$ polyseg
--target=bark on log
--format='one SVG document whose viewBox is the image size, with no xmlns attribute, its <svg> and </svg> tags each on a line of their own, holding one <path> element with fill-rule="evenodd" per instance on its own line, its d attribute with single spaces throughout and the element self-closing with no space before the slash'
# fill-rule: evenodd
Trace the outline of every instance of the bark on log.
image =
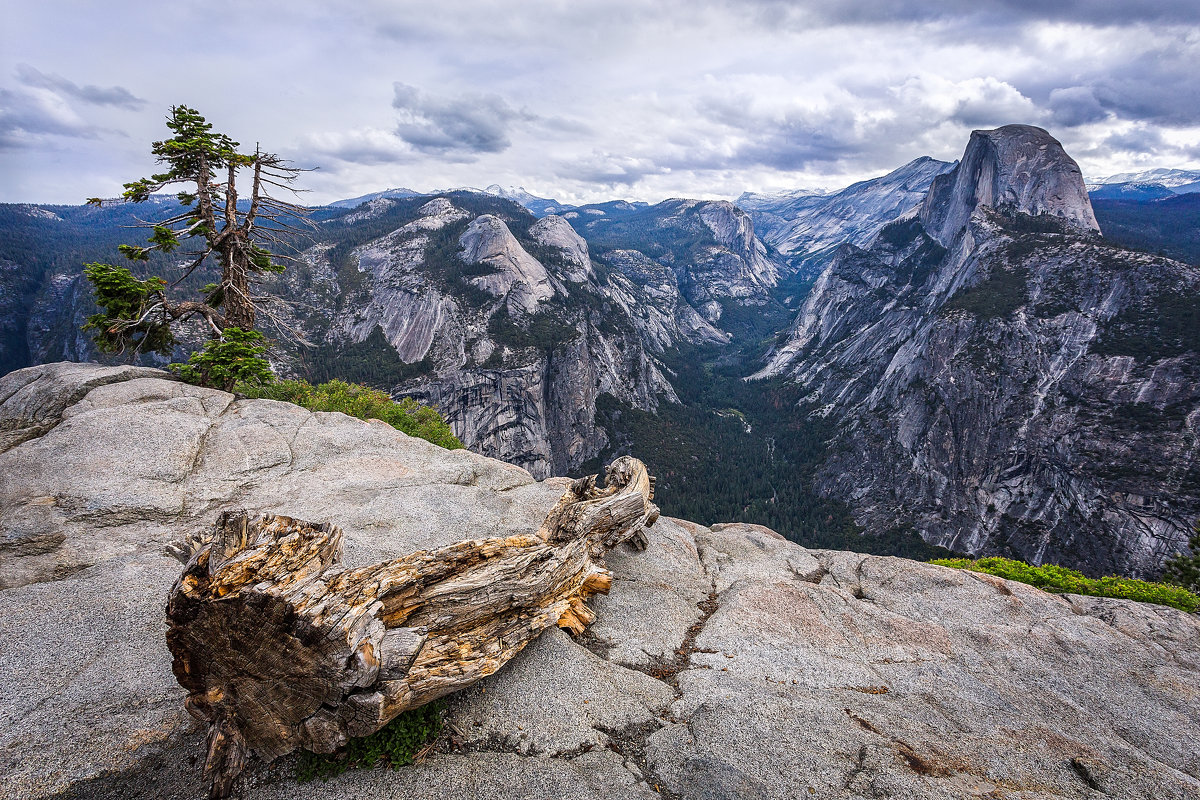
<svg viewBox="0 0 1200 800">
<path fill-rule="evenodd" d="M 194 553 L 171 592 L 167 609 L 174 674 L 188 693 L 186 708 L 209 727 L 206 771 L 211 781 L 211 798 L 226 797 L 250 754 L 269 760 L 299 748 L 331 753 L 351 738 L 373 733 L 401 713 L 464 687 L 497 670 L 543 630 L 555 624 L 580 634 L 595 618 L 584 600 L 611 587 L 612 577 L 602 562 L 604 552 L 624 542 L 645 548 L 643 529 L 657 519 L 652 480 L 641 461 L 623 456 L 607 468 L 607 487 L 597 489 L 595 476 L 575 481 L 534 534 L 465 541 L 352 571 L 341 568 L 342 531 L 331 524 L 314 525 L 274 514 L 252 519 L 244 512 L 223 512 L 211 537 Z"/>
</svg>

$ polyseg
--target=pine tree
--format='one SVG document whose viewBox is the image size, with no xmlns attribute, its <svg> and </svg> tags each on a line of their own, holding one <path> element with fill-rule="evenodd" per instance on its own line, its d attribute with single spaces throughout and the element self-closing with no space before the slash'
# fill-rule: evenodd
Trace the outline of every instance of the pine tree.
<svg viewBox="0 0 1200 800">
<path fill-rule="evenodd" d="M 295 260 L 279 251 L 293 250 L 301 227 L 311 225 L 306 207 L 271 196 L 272 188 L 295 192 L 291 185 L 303 171 L 258 147 L 251 153 L 238 152 L 239 143 L 218 132 L 194 109 L 181 105 L 172 107 L 166 123 L 173 136 L 152 144 L 152 152 L 165 171 L 124 184 L 123 197 L 110 201 L 92 198 L 87 203 L 98 206 L 115 202 L 143 203 L 166 187 L 184 185 L 176 196 L 183 210 L 165 220 L 145 224 L 151 233 L 145 245 L 122 244 L 118 249 L 130 262 L 146 262 L 154 252 L 186 256 L 181 276 L 171 284 L 161 277 L 138 279 L 128 268 L 102 263 L 86 264 L 85 273 L 91 282 L 100 312 L 89 317 L 84 329 L 92 331 L 100 351 L 114 353 L 171 352 L 175 342 L 172 326 L 187 319 L 202 318 L 213 340 L 220 343 L 232 338 L 240 346 L 253 347 L 266 340 L 255 330 L 257 313 L 268 298 L 254 295 L 255 278 L 284 271 L 284 262 Z M 182 300 L 171 295 L 170 290 L 210 260 L 220 264 L 220 281 L 205 287 L 200 300 Z M 243 200 L 238 194 L 238 179 L 243 169 L 250 172 L 249 197 Z M 266 312 L 284 333 L 299 336 L 270 312 Z M 211 363 L 202 373 L 210 374 Z"/>
</svg>

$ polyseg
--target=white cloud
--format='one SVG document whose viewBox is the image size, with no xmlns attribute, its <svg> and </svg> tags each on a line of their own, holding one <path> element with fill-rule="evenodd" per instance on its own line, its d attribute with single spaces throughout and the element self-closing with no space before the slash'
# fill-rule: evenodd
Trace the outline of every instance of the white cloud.
<svg viewBox="0 0 1200 800">
<path fill-rule="evenodd" d="M 162 119 L 169 103 L 191 104 L 237 140 L 261 143 L 321 172 L 310 175 L 314 202 L 400 185 L 421 189 L 512 182 L 570 202 L 618 195 L 655 201 L 669 195 L 730 196 L 741 191 L 840 185 L 887 171 L 919 155 L 957 158 L 971 129 L 1015 122 L 1041 124 L 1060 138 L 1089 174 L 1115 173 L 1130 165 L 1192 166 L 1198 163 L 1200 16 L 1196 2 L 1066 0 L 1053 4 L 857 0 L 836 4 L 777 0 L 531 1 L 520 5 L 449 0 L 431 6 L 370 0 L 348 10 L 309 0 L 238 4 L 238 28 L 211 27 L 212 6 L 162 6 L 115 1 L 62 15 L 49 3 L 13 7 L 0 42 L 0 141 L 23 150 L 0 152 L 3 200 L 60 200 L 112 193 L 118 186 L 81 185 L 108 175 L 138 176 L 150 170 L 149 143 L 163 135 Z M 90 170 L 62 154 L 62 143 L 89 137 Z M 205 30 L 190 53 L 164 31 Z M 55 194 L 30 195 L 30 187 L 54 187 Z"/>
</svg>

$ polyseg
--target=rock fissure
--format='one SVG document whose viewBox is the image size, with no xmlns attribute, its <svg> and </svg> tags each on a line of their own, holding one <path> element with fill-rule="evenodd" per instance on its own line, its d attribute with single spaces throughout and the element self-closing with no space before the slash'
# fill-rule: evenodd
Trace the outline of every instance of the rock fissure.
<svg viewBox="0 0 1200 800">
<path fill-rule="evenodd" d="M 691 656 L 695 653 L 713 653 L 717 651 L 696 647 L 695 643 L 708 621 L 719 608 L 719 596 L 714 583 L 706 599 L 697 604 L 700 614 L 699 618 L 688 628 L 680 644 L 669 659 L 659 659 L 649 665 L 624 665 L 630 668 L 642 672 L 668 685 L 674 690 L 677 700 L 682 697 L 682 691 L 679 685 L 679 674 L 686 670 L 694 668 L 691 664 Z M 705 664 L 702 668 L 709 669 Z M 681 721 L 670 719 L 674 722 Z"/>
<path fill-rule="evenodd" d="M 1071 767 L 1083 782 L 1091 789 L 1107 795 L 1108 793 L 1104 789 L 1102 784 L 1094 774 L 1094 769 L 1086 760 L 1079 757 L 1074 757 L 1069 762 Z"/>
<path fill-rule="evenodd" d="M 859 778 L 866 770 L 865 766 L 867 757 L 868 749 L 866 745 L 861 745 L 858 750 L 855 757 L 855 761 L 843 782 L 843 788 L 846 790 L 853 790 Z"/>
<path fill-rule="evenodd" d="M 608 747 L 622 759 L 629 770 L 657 794 L 666 800 L 683 800 L 682 796 L 670 790 L 667 781 L 655 771 L 646 751 L 648 738 L 663 728 L 663 723 L 651 721 L 618 729 L 599 729 L 608 737 Z"/>
</svg>

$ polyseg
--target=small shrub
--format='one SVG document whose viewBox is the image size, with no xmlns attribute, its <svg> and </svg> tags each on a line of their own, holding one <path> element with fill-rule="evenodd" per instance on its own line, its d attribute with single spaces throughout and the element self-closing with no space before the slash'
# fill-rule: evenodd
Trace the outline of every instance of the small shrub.
<svg viewBox="0 0 1200 800">
<path fill-rule="evenodd" d="M 392 769 L 410 764 L 421 750 L 435 739 L 442 729 L 442 702 L 436 701 L 427 705 L 404 712 L 378 731 L 368 736 L 352 739 L 340 751 L 329 755 L 300 751 L 296 769 L 297 781 L 307 782 L 317 778 L 328 780 L 352 768 L 370 768 L 381 762 Z"/>
<path fill-rule="evenodd" d="M 1133 600 L 1171 606 L 1190 613 L 1200 610 L 1200 596 L 1179 586 L 1114 576 L 1095 579 L 1086 577 L 1082 573 L 1052 564 L 1033 566 L 1020 561 L 999 557 L 986 557 L 974 561 L 967 559 L 935 559 L 928 563 L 984 573 L 1034 586 L 1045 591 L 1056 593 L 1068 593 Z"/>
<path fill-rule="evenodd" d="M 462 444 L 437 410 L 420 404 L 410 398 L 394 401 L 386 392 L 336 380 L 314 386 L 304 380 L 286 380 L 260 386 L 238 386 L 247 397 L 279 400 L 296 404 L 313 411 L 339 412 L 362 419 L 380 419 L 400 431 L 448 449 L 462 449 Z"/>
<path fill-rule="evenodd" d="M 266 349 L 266 341 L 261 333 L 232 327 L 224 330 L 221 339 L 208 341 L 201 351 L 193 352 L 186 364 L 173 363 L 169 366 L 180 378 L 189 383 L 232 391 L 235 385 L 240 384 L 250 387 L 268 386 L 276 379 L 268 361 L 262 357 Z"/>
</svg>

